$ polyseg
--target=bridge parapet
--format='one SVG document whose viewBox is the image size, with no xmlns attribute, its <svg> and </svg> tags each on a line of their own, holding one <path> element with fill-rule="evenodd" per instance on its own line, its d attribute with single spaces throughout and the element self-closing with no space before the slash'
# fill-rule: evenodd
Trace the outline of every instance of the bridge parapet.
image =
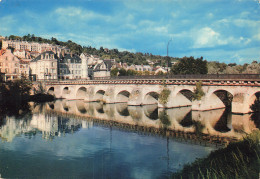
<svg viewBox="0 0 260 179">
<path fill-rule="evenodd" d="M 159 78 L 157 79 L 114 79 L 104 80 L 98 79 L 100 80 L 94 80 L 66 81 L 46 81 L 45 83 L 48 85 L 81 85 L 102 84 L 148 84 L 155 85 L 153 84 L 164 85 L 194 85 L 198 82 L 200 81 L 205 85 L 209 86 L 213 85 L 224 86 L 260 86 L 260 78 L 258 79 L 209 79 L 203 78 L 199 79 L 199 78 L 195 79 L 191 79 L 187 78 L 179 79 L 168 78 L 168 79 Z"/>
</svg>

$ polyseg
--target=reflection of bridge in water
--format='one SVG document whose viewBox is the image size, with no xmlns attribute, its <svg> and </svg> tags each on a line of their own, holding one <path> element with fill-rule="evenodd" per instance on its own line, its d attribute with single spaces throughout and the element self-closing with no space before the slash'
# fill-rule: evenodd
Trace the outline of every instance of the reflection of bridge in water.
<svg viewBox="0 0 260 179">
<path fill-rule="evenodd" d="M 187 133 L 198 133 L 198 132 L 209 135 L 232 138 L 241 138 L 245 133 L 249 133 L 256 128 L 254 122 L 250 120 L 251 114 L 240 115 L 232 114 L 226 114 L 225 109 L 221 109 L 206 111 L 192 111 L 191 107 L 187 107 L 166 109 L 158 108 L 158 105 L 132 106 L 128 106 L 127 103 L 105 104 L 94 102 L 85 102 L 81 100 L 58 100 L 51 103 L 45 104 L 46 110 L 68 115 L 73 115 L 81 117 L 88 117 L 101 120 L 110 121 L 136 126 L 140 126 L 159 129 L 166 128 L 173 131 L 181 131 Z"/>
</svg>

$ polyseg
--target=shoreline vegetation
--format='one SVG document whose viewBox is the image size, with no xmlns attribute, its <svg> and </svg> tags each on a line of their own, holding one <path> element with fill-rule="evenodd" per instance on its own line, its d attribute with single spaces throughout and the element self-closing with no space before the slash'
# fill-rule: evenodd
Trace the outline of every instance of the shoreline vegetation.
<svg viewBox="0 0 260 179">
<path fill-rule="evenodd" d="M 4 82 L 0 82 L 0 114 L 3 115 L 7 114 L 8 115 L 15 115 L 15 116 L 23 114 L 21 113 L 25 113 L 29 112 L 29 107 L 28 102 L 32 102 L 39 103 L 54 101 L 55 97 L 51 95 L 47 94 L 43 92 L 36 92 L 36 93 L 32 95 L 30 94 L 32 87 L 32 82 L 28 79 L 23 76 L 19 79 L 17 79 L 12 81 Z"/>
<path fill-rule="evenodd" d="M 235 142 L 231 142 L 226 148 L 219 149 L 210 153 L 208 157 L 201 159 L 197 159 L 194 163 L 185 165 L 182 170 L 172 175 L 172 178 L 181 178 L 185 179 L 187 178 L 191 179 L 196 178 L 210 178 L 208 179 L 217 178 L 224 178 L 228 179 L 235 178 L 259 178 L 260 166 L 260 130 L 255 130 L 254 132 L 248 135 L 240 141 Z"/>
</svg>

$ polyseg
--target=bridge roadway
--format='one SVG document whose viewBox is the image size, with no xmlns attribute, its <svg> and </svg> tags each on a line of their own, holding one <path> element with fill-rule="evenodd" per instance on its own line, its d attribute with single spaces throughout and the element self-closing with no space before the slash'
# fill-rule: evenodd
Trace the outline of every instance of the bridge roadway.
<svg viewBox="0 0 260 179">
<path fill-rule="evenodd" d="M 63 98 L 71 100 L 75 99 L 79 99 L 90 102 L 95 101 L 102 101 L 105 103 L 126 103 L 131 106 L 131 105 L 135 106 L 155 104 L 162 108 L 171 108 L 187 106 L 191 106 L 192 110 L 204 111 L 223 108 L 227 107 L 219 97 L 219 93 L 224 93 L 232 97 L 231 109 L 233 113 L 239 113 L 243 114 L 251 112 L 250 106 L 254 103 L 256 97 L 260 95 L 260 75 L 256 75 L 185 75 L 157 77 L 131 77 L 91 80 L 58 81 L 45 81 L 44 86 L 48 93 L 53 94 L 58 98 Z M 196 87 L 196 83 L 200 81 L 202 82 L 202 89 L 205 94 L 201 100 L 191 100 L 190 96 L 194 91 Z M 160 103 L 159 96 L 164 88 L 167 88 L 170 92 L 167 103 L 165 104 Z"/>
</svg>

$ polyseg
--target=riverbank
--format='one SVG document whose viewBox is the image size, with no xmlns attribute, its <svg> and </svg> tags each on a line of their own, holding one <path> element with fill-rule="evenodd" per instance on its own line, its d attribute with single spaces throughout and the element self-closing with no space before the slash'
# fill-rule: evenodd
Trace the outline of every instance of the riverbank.
<svg viewBox="0 0 260 179">
<path fill-rule="evenodd" d="M 12 81 L 5 82 L 0 83 L 0 114 L 2 115 L 6 114 L 15 115 L 19 115 L 24 112 L 28 112 L 30 107 L 27 102 L 33 102 L 40 103 L 54 101 L 55 97 L 51 95 L 43 93 L 37 93 L 32 95 L 31 93 L 32 85 L 31 81 L 25 78 L 26 77 L 21 77 L 21 79 L 19 79 Z"/>
<path fill-rule="evenodd" d="M 257 130 L 252 133 L 248 135 L 242 140 L 237 142 L 233 142 L 229 144 L 226 148 L 220 149 L 213 152 L 206 158 L 202 159 L 198 159 L 194 162 L 185 166 L 182 170 L 178 172 L 173 174 L 172 178 L 184 178 L 182 179 L 189 178 L 229 178 L 227 179 L 236 178 L 259 178 L 260 166 L 260 130 Z"/>
</svg>

